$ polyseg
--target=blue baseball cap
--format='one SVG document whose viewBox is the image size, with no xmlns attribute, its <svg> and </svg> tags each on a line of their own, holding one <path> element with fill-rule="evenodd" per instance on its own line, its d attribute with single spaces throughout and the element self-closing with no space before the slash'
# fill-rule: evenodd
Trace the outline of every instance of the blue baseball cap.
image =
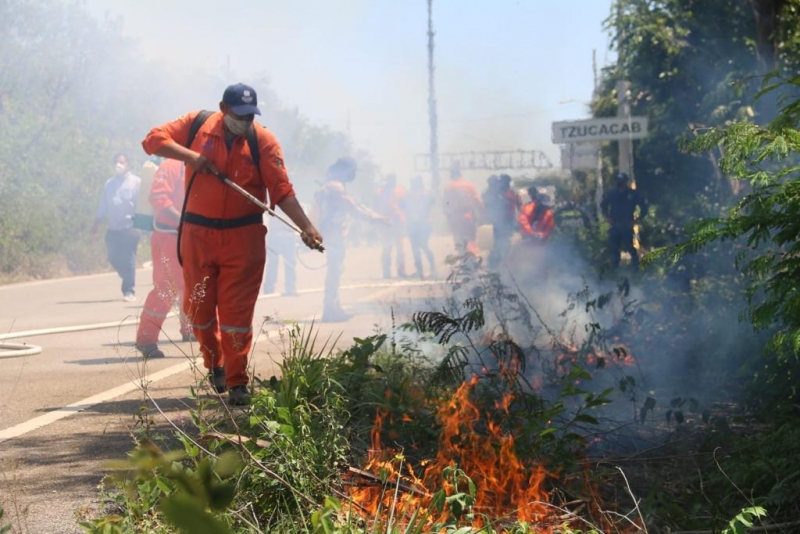
<svg viewBox="0 0 800 534">
<path fill-rule="evenodd" d="M 247 115 L 256 114 L 260 115 L 261 113 L 257 106 L 257 94 L 253 88 L 241 83 L 227 86 L 223 95 L 222 101 L 230 106 L 233 113 L 240 116 Z"/>
</svg>

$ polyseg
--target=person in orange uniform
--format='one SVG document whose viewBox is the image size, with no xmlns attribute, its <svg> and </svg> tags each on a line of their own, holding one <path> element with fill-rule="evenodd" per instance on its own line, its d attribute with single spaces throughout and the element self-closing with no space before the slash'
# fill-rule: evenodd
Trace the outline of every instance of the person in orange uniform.
<svg viewBox="0 0 800 534">
<path fill-rule="evenodd" d="M 479 253 L 477 242 L 477 221 L 483 210 L 483 205 L 475 185 L 463 179 L 459 167 L 454 167 L 450 170 L 451 180 L 443 190 L 442 199 L 444 211 L 459 254 L 467 252 L 477 257 Z"/>
<path fill-rule="evenodd" d="M 518 217 L 518 221 L 522 237 L 530 244 L 543 244 L 547 242 L 554 227 L 555 223 L 552 207 L 552 200 L 549 195 L 539 193 L 536 188 L 532 187 L 527 190 L 531 201 L 523 206 Z"/>
<path fill-rule="evenodd" d="M 322 244 L 322 237 L 309 220 L 297 199 L 287 173 L 280 144 L 271 132 L 254 121 L 254 115 L 259 113 L 256 91 L 243 83 L 226 87 L 218 111 L 210 115 L 198 130 L 190 146 L 186 147 L 194 121 L 200 112 L 193 112 L 150 130 L 142 144 L 146 153 L 183 161 L 188 165 L 192 176 L 187 183 L 185 208 L 179 245 L 185 282 L 184 310 L 191 323 L 213 386 L 220 393 L 229 390 L 229 403 L 236 405 L 249 404 L 247 361 L 252 339 L 254 308 L 260 289 L 266 257 L 265 234 L 262 210 L 216 177 L 220 172 L 259 200 L 279 207 L 300 230 L 302 240 L 310 249 Z M 248 140 L 254 133 L 259 152 L 259 167 L 255 167 Z"/>
<path fill-rule="evenodd" d="M 404 189 L 397 185 L 397 176 L 389 173 L 383 186 L 377 190 L 374 202 L 374 211 L 390 220 L 392 224 L 384 232 L 382 236 L 382 251 L 381 258 L 383 279 L 391 278 L 391 263 L 392 249 L 395 248 L 397 276 L 402 279 L 407 276 L 405 270 L 405 253 L 404 249 L 405 225 L 405 214 L 400 205 L 405 195 Z"/>
<path fill-rule="evenodd" d="M 549 239 L 555 225 L 551 199 L 548 195 L 539 193 L 535 187 L 530 187 L 528 191 L 531 201 L 522 206 L 518 219 L 519 226 L 522 239 L 512 250 L 507 260 L 508 265 L 521 287 L 533 287 L 544 282 L 550 271 L 550 264 L 551 258 L 547 257 L 545 245 Z"/>
<path fill-rule="evenodd" d="M 136 337 L 136 347 L 144 358 L 161 358 L 165 355 L 157 346 L 160 331 L 169 311 L 176 300 L 180 301 L 184 290 L 183 272 L 177 257 L 177 229 L 184 200 L 184 165 L 175 159 L 164 159 L 154 174 L 148 200 L 154 210 L 154 220 L 151 238 L 151 252 L 153 264 L 153 287 L 147 297 L 141 314 Z M 181 314 L 180 331 L 183 341 L 189 341 L 193 339 L 190 328 L 184 314 Z"/>
</svg>

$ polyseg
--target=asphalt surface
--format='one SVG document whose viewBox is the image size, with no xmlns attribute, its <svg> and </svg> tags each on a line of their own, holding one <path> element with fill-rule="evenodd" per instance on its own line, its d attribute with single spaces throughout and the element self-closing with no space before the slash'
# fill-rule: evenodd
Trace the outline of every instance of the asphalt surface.
<svg viewBox="0 0 800 534">
<path fill-rule="evenodd" d="M 0 502 L 6 510 L 5 522 L 17 533 L 52 534 L 81 533 L 77 521 L 95 516 L 104 506 L 99 488 L 106 461 L 124 459 L 133 446 L 132 434 L 146 423 L 166 432 L 172 425 L 191 429 L 187 410 L 195 404 L 189 395 L 189 387 L 202 381 L 202 359 L 196 360 L 197 344 L 180 342 L 177 318 L 171 316 L 165 324 L 160 346 L 168 357 L 144 363 L 137 355 L 133 343 L 137 319 L 151 283 L 151 270 L 144 268 L 137 271 L 136 302 L 123 302 L 116 273 L 0 286 L 0 339 L 42 347 L 39 354 L 21 357 L 0 356 Z M 264 378 L 277 374 L 289 325 L 296 323 L 307 329 L 313 322 L 320 340 L 337 339 L 339 348 L 350 346 L 352 339 L 391 329 L 393 320 L 399 323 L 413 311 L 435 307 L 434 300 L 442 291 L 442 281 L 381 278 L 379 248 L 362 247 L 349 250 L 341 295 L 343 307 L 354 316 L 346 323 L 320 324 L 324 255 L 309 251 L 300 255 L 297 296 L 264 295 L 258 301 L 254 323 L 258 331 L 250 361 L 252 374 Z M 432 240 L 441 272 L 446 272 L 442 260 L 451 251 L 449 239 L 442 237 Z M 277 287 L 282 288 L 282 274 Z"/>
</svg>

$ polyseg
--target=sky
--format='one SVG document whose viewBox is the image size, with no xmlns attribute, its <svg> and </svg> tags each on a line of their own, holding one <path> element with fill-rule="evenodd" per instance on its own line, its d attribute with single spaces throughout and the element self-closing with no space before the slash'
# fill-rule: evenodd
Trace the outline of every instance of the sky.
<svg viewBox="0 0 800 534">
<path fill-rule="evenodd" d="M 124 34 L 136 40 L 143 55 L 149 59 L 165 61 L 188 73 L 201 69 L 226 73 L 233 84 L 267 76 L 283 105 L 296 108 L 313 123 L 348 133 L 356 147 L 369 152 L 383 172 L 397 172 L 404 182 L 414 173 L 414 156 L 429 151 L 428 103 L 427 0 L 153 0 L 83 0 L 85 8 L 98 17 L 122 18 Z M 439 152 L 522 149 L 543 151 L 555 165 L 559 164 L 559 149 L 551 140 L 551 122 L 587 117 L 594 81 L 593 54 L 599 70 L 616 59 L 603 24 L 611 9 L 611 0 L 433 0 Z"/>
</svg>

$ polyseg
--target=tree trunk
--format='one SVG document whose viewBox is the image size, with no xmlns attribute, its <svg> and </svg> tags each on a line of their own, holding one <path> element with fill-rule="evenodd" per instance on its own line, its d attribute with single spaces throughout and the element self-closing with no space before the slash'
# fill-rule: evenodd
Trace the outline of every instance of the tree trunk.
<svg viewBox="0 0 800 534">
<path fill-rule="evenodd" d="M 786 1 L 787 0 L 749 0 L 753 9 L 756 27 L 756 33 L 757 45 L 756 50 L 762 70 L 762 74 L 773 70 L 775 66 L 775 56 L 776 50 L 775 41 L 779 15 Z"/>
</svg>

